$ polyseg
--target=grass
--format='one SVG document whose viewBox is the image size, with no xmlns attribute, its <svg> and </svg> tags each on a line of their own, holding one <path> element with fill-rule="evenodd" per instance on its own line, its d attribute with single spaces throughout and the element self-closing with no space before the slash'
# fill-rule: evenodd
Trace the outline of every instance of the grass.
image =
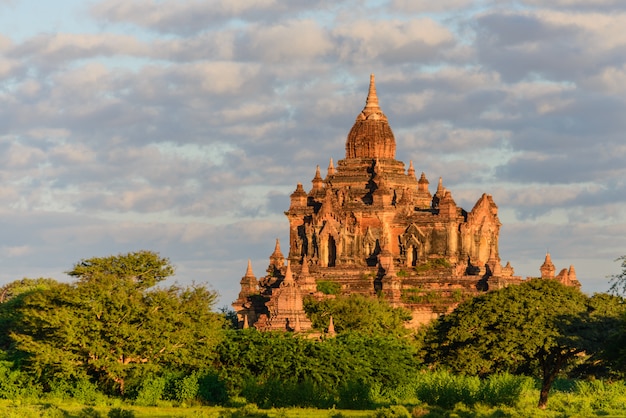
<svg viewBox="0 0 626 418">
<path fill-rule="evenodd" d="M 247 417 L 290 418 L 328 418 L 332 416 L 351 418 L 370 417 L 373 411 L 324 410 L 308 408 L 269 409 L 262 410 L 250 405 L 240 408 L 230 408 L 215 406 L 176 407 L 172 406 L 141 407 L 132 405 L 112 406 L 85 406 L 69 402 L 20 405 L 19 402 L 0 400 L 0 418 L 33 418 L 37 417 L 64 418 L 94 418 L 99 416 L 103 418 L 107 417 L 111 410 L 118 408 L 124 411 L 132 411 L 133 417 L 138 418 L 231 418 Z"/>
<path fill-rule="evenodd" d="M 176 404 L 170 401 L 159 401 L 158 406 L 138 406 L 113 398 L 100 398 L 90 406 L 71 400 L 51 399 L 47 397 L 32 399 L 0 400 L 0 418 L 26 418 L 37 417 L 60 418 L 92 418 L 101 417 L 122 418 L 165 417 L 224 418 L 300 418 L 417 417 L 435 418 L 442 417 L 476 418 L 517 417 L 559 418 L 564 417 L 626 417 L 626 383 L 622 381 L 609 382 L 600 380 L 590 381 L 578 380 L 557 382 L 550 395 L 547 410 L 540 410 L 536 407 L 539 396 L 538 383 L 532 378 L 502 374 L 486 379 L 456 375 L 445 372 L 428 372 L 416 374 L 414 382 L 396 389 L 385 396 L 379 389 L 377 397 L 373 392 L 373 408 L 369 410 L 349 410 L 302 408 L 283 408 L 261 409 L 253 404 L 244 404 L 245 400 L 236 407 L 207 406 Z"/>
</svg>

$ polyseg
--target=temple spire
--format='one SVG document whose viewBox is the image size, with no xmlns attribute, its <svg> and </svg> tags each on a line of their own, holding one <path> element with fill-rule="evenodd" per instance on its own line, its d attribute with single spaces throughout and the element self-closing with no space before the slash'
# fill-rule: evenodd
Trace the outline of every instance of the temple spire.
<svg viewBox="0 0 626 418">
<path fill-rule="evenodd" d="M 310 274 L 309 270 L 308 261 L 307 257 L 305 256 L 302 261 L 301 275 L 302 277 L 306 277 Z"/>
<path fill-rule="evenodd" d="M 248 259 L 248 263 L 245 275 L 244 277 L 255 277 L 252 268 L 251 261 L 252 260 Z"/>
<path fill-rule="evenodd" d="M 334 323 L 332 315 L 331 315 L 329 319 L 329 323 L 328 330 L 327 332 L 329 336 L 335 336 L 336 334 Z"/>
<path fill-rule="evenodd" d="M 411 159 L 410 162 L 407 174 L 412 177 L 415 177 L 415 170 L 413 165 L 413 161 Z"/>
<path fill-rule="evenodd" d="M 378 99 L 376 91 L 375 78 L 374 74 L 370 74 L 370 82 L 368 94 L 366 102 L 365 110 L 380 111 Z"/>
<path fill-rule="evenodd" d="M 287 262 L 286 273 L 285 271 L 285 276 L 281 285 L 282 286 L 291 286 L 295 285 L 295 283 L 289 262 Z"/>
<path fill-rule="evenodd" d="M 281 251 L 280 242 L 279 243 L 279 238 L 276 238 L 275 247 L 275 248 L 271 256 L 274 257 L 278 257 L 282 258 L 284 257 Z"/>
<path fill-rule="evenodd" d="M 327 174 L 328 176 L 333 175 L 335 174 L 335 170 L 332 157 L 331 159 L 330 157 L 329 165 L 327 170 Z"/>
<path fill-rule="evenodd" d="M 323 180 L 321 177 L 320 168 L 318 164 L 317 166 L 315 175 L 312 181 L 313 186 L 313 190 L 319 190 L 323 188 Z"/>
<path fill-rule="evenodd" d="M 270 256 L 270 264 L 267 271 L 270 275 L 274 274 L 281 269 L 284 265 L 284 256 L 281 251 L 279 239 L 277 237 L 275 248 L 273 252 Z"/>
</svg>

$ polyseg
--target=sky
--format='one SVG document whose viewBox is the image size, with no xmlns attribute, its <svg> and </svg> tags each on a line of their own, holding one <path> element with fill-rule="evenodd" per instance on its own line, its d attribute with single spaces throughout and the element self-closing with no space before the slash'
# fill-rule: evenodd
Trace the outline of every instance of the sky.
<svg viewBox="0 0 626 418">
<path fill-rule="evenodd" d="M 183 285 L 205 284 L 220 294 L 219 306 L 228 306 L 236 297 L 249 258 L 257 277 L 264 274 L 277 237 L 287 246 L 289 196 L 300 181 L 308 191 L 317 166 L 344 158 L 346 136 L 365 103 L 370 74 L 375 73 L 379 101 L 396 136 L 397 158 L 425 173 L 433 191 L 440 176 L 458 205 L 469 211 L 484 192 L 492 195 L 500 210 L 500 255 L 521 277 L 536 276 L 548 250 L 558 270 L 574 265 L 583 290 L 589 294 L 609 289 L 608 276 L 621 272 L 616 258 L 626 253 L 626 2 L 622 0 L 372 0 L 368 1 L 248 0 L 0 0 L 0 285 L 25 277 L 49 277 L 69 282 L 65 272 L 82 259 L 143 250 L 157 251 L 177 268 L 174 280 Z"/>
</svg>

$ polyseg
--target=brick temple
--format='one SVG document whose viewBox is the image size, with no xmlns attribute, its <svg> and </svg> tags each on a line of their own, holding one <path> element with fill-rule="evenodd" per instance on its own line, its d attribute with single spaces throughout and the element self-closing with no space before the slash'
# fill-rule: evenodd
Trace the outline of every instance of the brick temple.
<svg viewBox="0 0 626 418">
<path fill-rule="evenodd" d="M 241 291 L 233 306 L 238 315 L 240 327 L 255 327 L 261 330 L 307 331 L 312 326 L 303 310 L 303 298 L 308 296 L 317 298 L 336 297 L 323 291 L 332 283 L 340 295 L 361 294 L 373 297 L 383 297 L 394 306 L 403 306 L 412 312 L 413 319 L 409 325 L 415 327 L 453 309 L 460 301 L 486 291 L 520 283 L 523 279 L 515 274 L 510 264 L 502 265 L 498 245 L 501 224 L 498 218 L 498 208 L 490 194 L 482 194 L 470 212 L 458 206 L 440 177 L 432 194 L 430 190 L 430 183 L 423 171 L 418 178 L 412 162 L 406 168 L 405 163 L 396 159 L 396 141 L 388 120 L 379 105 L 374 76 L 372 74 L 365 106 L 358 115 L 346 139 L 345 158 L 334 164 L 331 158 L 324 178 L 318 165 L 308 193 L 300 182 L 290 197 L 290 207 L 285 213 L 289 222 L 289 249 L 285 258 L 277 239 L 265 276 L 256 278 L 250 264 L 241 282 Z M 579 286 L 573 267 L 563 270 L 555 277 L 555 268 L 548 253 L 540 269 L 542 278 L 555 278 L 568 285 Z"/>
</svg>

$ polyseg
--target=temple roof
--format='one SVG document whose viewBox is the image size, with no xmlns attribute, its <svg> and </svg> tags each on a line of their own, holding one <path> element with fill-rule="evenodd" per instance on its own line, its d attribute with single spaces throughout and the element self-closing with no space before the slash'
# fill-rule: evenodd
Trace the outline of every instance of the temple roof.
<svg viewBox="0 0 626 418">
<path fill-rule="evenodd" d="M 376 91 L 374 74 L 370 75 L 370 85 L 365 107 L 357 117 L 355 122 L 346 140 L 346 159 L 355 158 L 386 158 L 395 159 L 395 153 L 396 145 L 394 136 L 386 117 L 380 108 Z"/>
</svg>

